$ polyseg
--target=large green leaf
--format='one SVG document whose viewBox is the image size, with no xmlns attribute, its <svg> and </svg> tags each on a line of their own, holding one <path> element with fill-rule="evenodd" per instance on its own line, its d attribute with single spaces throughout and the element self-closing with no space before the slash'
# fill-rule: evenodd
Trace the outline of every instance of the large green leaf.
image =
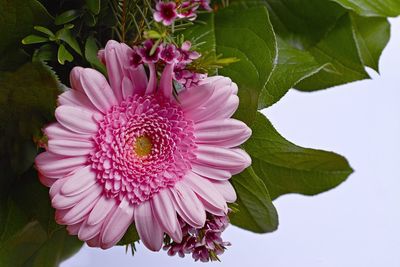
<svg viewBox="0 0 400 267">
<path fill-rule="evenodd" d="M 335 187 L 344 181 L 353 172 L 345 158 L 332 152 L 304 148 L 297 146 L 286 140 L 277 132 L 269 121 L 259 112 L 255 121 L 252 126 L 253 134 L 251 138 L 245 145 L 245 149 L 251 156 L 253 160 L 252 166 L 256 174 L 260 177 L 267 187 L 272 199 L 274 199 L 283 194 L 290 193 L 298 193 L 308 195 L 314 195 L 326 191 Z"/>
<path fill-rule="evenodd" d="M 259 96 L 261 92 L 268 80 L 272 71 L 276 57 L 276 39 L 265 7 L 261 5 L 247 8 L 243 6 L 232 5 L 217 12 L 215 16 L 215 22 L 214 26 L 216 39 L 216 46 L 217 54 L 221 54 L 225 57 L 237 57 L 240 61 L 227 66 L 220 70 L 220 74 L 229 77 L 238 84 L 239 88 L 240 105 L 238 110 L 235 115 L 237 118 L 250 124 L 255 119 Z"/>
<path fill-rule="evenodd" d="M 69 236 L 65 229 L 54 222 L 54 212 L 50 205 L 48 194 L 48 190 L 40 184 L 35 170 L 32 169 L 18 180 L 13 182 L 10 190 L 1 189 L 1 193 L 8 196 L 5 206 L 1 212 L 2 217 L 1 224 L 5 226 L 0 229 L 0 266 L 11 266 L 56 267 L 60 262 L 73 254 L 82 246 L 82 242 L 78 240 L 75 236 Z"/>
<path fill-rule="evenodd" d="M 351 17 L 353 26 L 354 33 L 357 43 L 359 50 L 360 55 L 364 65 L 368 66 L 379 72 L 379 59 L 390 38 L 390 24 L 386 18 L 373 18 L 362 17 L 352 13 Z"/>
<path fill-rule="evenodd" d="M 391 17 L 395 17 L 400 15 L 400 1 L 396 0 L 331 0 L 340 4 L 347 9 L 351 9 L 363 16 L 372 16 Z"/>
<path fill-rule="evenodd" d="M 255 173 L 250 166 L 248 169 L 233 177 L 231 181 L 238 195 L 237 201 L 238 207 L 237 206 L 238 211 L 231 214 L 230 217 L 232 224 L 254 232 L 261 233 L 271 232 L 277 229 L 278 225 L 278 215 L 269 195 L 267 188 L 263 182 Z"/>
<path fill-rule="evenodd" d="M 14 54 L 19 52 L 18 48 L 21 46 L 21 40 L 26 36 L 33 32 L 34 25 L 45 25 L 49 23 L 51 19 L 51 17 L 43 6 L 36 0 L 0 0 L 0 55 L 5 55 L 11 58 L 15 58 Z M 0 70 L 8 70 L 13 69 L 22 62 L 13 62 L 10 66 L 10 61 L 5 61 L 3 65 L 0 59 Z"/>
<path fill-rule="evenodd" d="M 275 103 L 286 94 L 289 89 L 295 87 L 299 82 L 308 77 L 309 77 L 318 72 L 325 66 L 325 64 L 317 62 L 310 52 L 295 48 L 289 45 L 278 37 L 278 62 L 268 82 L 262 91 L 259 101 L 259 108 L 265 108 Z"/>
<path fill-rule="evenodd" d="M 45 122 L 50 121 L 53 117 L 54 110 L 56 105 L 56 97 L 60 91 L 56 80 L 51 71 L 46 67 L 39 63 L 30 63 L 19 68 L 16 72 L 4 73 L 0 73 L 0 144 L 2 148 L 0 152 L 2 165 L 6 165 L 15 174 L 20 174 L 26 170 L 31 165 L 36 154 L 36 148 L 33 139 L 40 135 L 41 128 Z"/>
</svg>

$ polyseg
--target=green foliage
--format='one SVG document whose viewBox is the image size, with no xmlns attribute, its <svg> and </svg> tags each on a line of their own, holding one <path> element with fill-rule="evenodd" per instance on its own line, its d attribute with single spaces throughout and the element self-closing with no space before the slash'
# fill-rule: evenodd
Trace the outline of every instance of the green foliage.
<svg viewBox="0 0 400 267">
<path fill-rule="evenodd" d="M 345 8 L 353 10 L 359 14 L 363 16 L 370 16 L 374 17 L 378 16 L 383 17 L 396 17 L 400 15 L 400 2 L 397 0 L 331 0 L 340 4 Z"/>
<path fill-rule="evenodd" d="M 254 171 L 252 167 L 250 167 L 243 172 L 233 177 L 231 181 L 238 195 L 237 203 L 238 205 L 235 209 L 239 210 L 230 214 L 231 223 L 239 227 L 258 233 L 263 233 L 275 231 L 278 226 L 278 214 L 272 202 L 267 188 L 263 182 Z"/>
<path fill-rule="evenodd" d="M 34 25 L 46 25 L 50 22 L 51 17 L 43 6 L 36 0 L 15 0 L 11 1 L 7 0 L 0 0 L 0 53 L 1 57 L 0 62 L 0 71 L 10 70 L 14 70 L 21 64 L 29 59 L 28 57 L 24 56 L 20 50 L 21 44 L 21 39 L 33 32 Z"/>
<path fill-rule="evenodd" d="M 251 138 L 245 145 L 245 149 L 251 156 L 253 160 L 253 168 L 255 172 L 263 181 L 268 189 L 272 199 L 274 199 L 283 194 L 290 193 L 298 193 L 308 195 L 313 195 L 324 192 L 335 187 L 344 181 L 353 171 L 345 158 L 334 153 L 320 150 L 310 149 L 299 147 L 286 140 L 277 132 L 269 121 L 259 112 L 255 121 L 252 127 L 253 133 Z"/>
<path fill-rule="evenodd" d="M 216 13 L 213 28 L 215 32 L 216 46 L 217 54 L 221 54 L 225 57 L 233 57 L 240 60 L 220 70 L 219 74 L 229 77 L 238 84 L 240 103 L 239 108 L 235 115 L 239 119 L 249 124 L 251 123 L 255 116 L 258 105 L 258 100 L 261 90 L 267 82 L 273 68 L 276 55 L 276 43 L 275 36 L 270 23 L 267 10 L 263 7 L 254 7 L 246 9 L 239 6 L 231 6 Z"/>
<path fill-rule="evenodd" d="M 51 207 L 47 189 L 40 184 L 36 172 L 31 166 L 37 153 L 37 149 L 34 141 L 41 137 L 40 128 L 53 118 L 56 97 L 60 91 L 55 77 L 49 68 L 39 63 L 29 64 L 23 66 L 13 73 L 0 73 L 0 130 L 1 160 L 0 164 L 2 172 L 0 183 L 0 266 L 58 266 L 59 262 L 68 257 L 79 249 L 82 243 L 74 237 L 69 236 L 64 228 L 54 223 L 54 212 Z"/>
</svg>

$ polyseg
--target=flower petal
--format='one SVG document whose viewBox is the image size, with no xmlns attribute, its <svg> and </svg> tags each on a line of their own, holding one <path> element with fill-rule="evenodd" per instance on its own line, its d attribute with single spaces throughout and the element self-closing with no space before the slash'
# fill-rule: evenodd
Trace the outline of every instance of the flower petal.
<svg viewBox="0 0 400 267">
<path fill-rule="evenodd" d="M 88 155 L 92 150 L 94 146 L 92 142 L 90 141 L 69 140 L 67 139 L 50 139 L 48 142 L 48 151 L 57 154 L 67 156 L 79 156 Z"/>
<path fill-rule="evenodd" d="M 210 84 L 203 84 L 198 86 L 189 88 L 178 94 L 178 100 L 183 110 L 187 111 L 189 110 L 193 110 L 197 108 L 206 102 L 212 95 L 214 91 L 215 87 L 214 85 Z"/>
<path fill-rule="evenodd" d="M 82 71 L 81 78 L 81 83 L 84 90 L 86 94 L 95 107 L 100 111 L 106 113 L 112 106 L 117 104 L 118 102 L 115 96 L 113 91 L 109 85 L 105 77 L 99 72 L 93 69 L 87 68 Z"/>
<path fill-rule="evenodd" d="M 220 193 L 216 189 L 210 181 L 192 172 L 188 172 L 182 181 L 184 183 L 194 191 L 200 198 L 206 210 L 216 215 L 224 215 L 228 213 L 228 208 L 224 199 Z"/>
<path fill-rule="evenodd" d="M 105 249 L 109 248 L 115 245 L 123 236 L 128 228 L 132 224 L 134 217 L 134 208 L 129 202 L 125 197 L 115 211 L 111 216 L 109 221 L 105 224 L 103 229 L 101 232 L 101 248 Z"/>
<path fill-rule="evenodd" d="M 109 198 L 105 196 L 102 196 L 96 204 L 90 214 L 86 223 L 90 225 L 94 225 L 98 224 L 106 218 L 107 214 L 111 211 L 113 207 L 117 205 L 116 200 L 113 198 Z"/>
<path fill-rule="evenodd" d="M 167 99 L 171 99 L 173 91 L 172 76 L 174 68 L 174 64 L 167 64 L 164 68 L 160 81 L 160 86 L 161 94 Z"/>
<path fill-rule="evenodd" d="M 93 105 L 85 94 L 86 93 L 77 90 L 71 89 L 67 91 L 58 96 L 58 104 L 61 105 L 76 106 L 83 107 L 87 109 L 92 111 L 96 111 L 97 110 Z"/>
<path fill-rule="evenodd" d="M 198 198 L 191 188 L 187 186 L 183 182 L 178 182 L 171 190 L 174 196 L 174 201 L 176 209 L 181 218 L 185 220 L 187 223 L 196 228 L 200 228 L 203 227 L 206 220 L 206 215 L 204 207 L 202 203 Z"/>
<path fill-rule="evenodd" d="M 197 174 L 205 177 L 208 178 L 216 180 L 227 180 L 231 178 L 232 176 L 231 172 L 230 172 L 226 170 L 219 169 L 214 167 L 201 165 L 194 162 L 192 162 L 192 171 Z"/>
<path fill-rule="evenodd" d="M 232 203 L 236 201 L 237 197 L 236 193 L 232 185 L 229 181 L 214 181 L 214 180 L 210 182 L 212 182 L 214 186 L 218 191 L 224 198 L 228 203 Z"/>
<path fill-rule="evenodd" d="M 61 125 L 62 124 L 56 123 L 52 123 L 44 128 L 44 132 L 48 139 L 54 139 L 81 140 L 88 141 L 92 138 L 91 137 L 90 135 L 79 134 L 71 131 Z"/>
<path fill-rule="evenodd" d="M 153 212 L 159 223 L 165 232 L 172 237 L 175 242 L 180 243 L 182 238 L 182 234 L 180 226 L 177 217 L 176 210 L 172 201 L 172 195 L 168 189 L 164 189 L 154 195 L 151 201 L 151 205 Z"/>
<path fill-rule="evenodd" d="M 61 193 L 66 196 L 71 196 L 79 194 L 92 186 L 97 183 L 96 174 L 92 169 L 93 168 L 89 165 L 88 165 L 76 171 L 75 173 L 68 177 L 68 179 L 62 187 L 61 189 Z"/>
<path fill-rule="evenodd" d="M 60 224 L 68 225 L 73 224 L 79 223 L 86 219 L 87 216 L 97 202 L 101 195 L 102 188 L 100 186 L 96 186 L 92 188 L 90 193 L 72 208 L 68 210 L 56 210 L 59 211 L 66 211 L 64 212 L 58 212 L 58 217 L 56 213 L 56 221 Z"/>
<path fill-rule="evenodd" d="M 59 106 L 56 110 L 55 115 L 59 123 L 70 130 L 77 133 L 84 134 L 92 134 L 97 132 L 98 128 L 98 124 L 94 121 L 93 113 L 86 109 L 78 107 L 67 106 L 63 105 L 64 106 Z"/>
<path fill-rule="evenodd" d="M 228 148 L 222 148 L 222 147 L 199 144 L 195 153 L 197 158 L 193 161 L 201 165 L 208 166 L 230 171 L 231 170 L 243 170 L 248 167 L 251 163 L 251 159 L 243 153 L 240 150 Z"/>
<path fill-rule="evenodd" d="M 221 120 L 216 120 L 206 121 L 195 124 L 194 129 L 195 131 L 196 143 L 208 144 L 213 145 L 221 146 L 226 148 L 235 147 L 240 145 L 246 141 L 251 135 L 251 129 L 244 123 L 238 120 L 234 119 L 223 119 Z"/>
<path fill-rule="evenodd" d="M 35 160 L 35 164 L 40 173 L 47 177 L 61 178 L 75 170 L 80 167 L 85 165 L 87 161 L 87 156 L 71 157 L 64 157 L 54 154 L 50 152 L 43 152 L 37 156 Z"/>
<path fill-rule="evenodd" d="M 150 71 L 150 73 L 149 82 L 146 89 L 145 94 L 147 95 L 152 94 L 155 92 L 157 84 L 157 74 L 156 72 L 154 63 L 150 63 L 148 64 Z"/>
<path fill-rule="evenodd" d="M 144 245 L 148 248 L 153 251 L 158 251 L 161 249 L 163 242 L 163 232 L 159 223 L 154 217 L 152 211 L 150 201 L 147 201 L 135 206 L 134 216 L 136 228 L 141 239 Z"/>
<path fill-rule="evenodd" d="M 122 94 L 125 101 L 128 97 L 133 95 L 133 85 L 130 79 L 126 77 L 124 77 L 122 83 Z"/>
<path fill-rule="evenodd" d="M 72 88 L 81 92 L 84 92 L 82 87 L 80 79 L 82 71 L 84 70 L 84 68 L 77 66 L 79 67 L 74 67 L 70 73 L 70 80 L 71 88 Z"/>
<path fill-rule="evenodd" d="M 133 85 L 133 93 L 135 94 L 144 95 L 148 82 L 148 80 L 146 72 L 142 64 L 136 68 L 132 67 L 128 68 L 130 79 Z"/>
</svg>

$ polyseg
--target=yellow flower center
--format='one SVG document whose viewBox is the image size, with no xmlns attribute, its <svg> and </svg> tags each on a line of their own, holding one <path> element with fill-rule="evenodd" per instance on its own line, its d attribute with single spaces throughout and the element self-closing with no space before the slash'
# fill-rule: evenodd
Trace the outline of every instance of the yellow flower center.
<svg viewBox="0 0 400 267">
<path fill-rule="evenodd" d="M 151 153 L 152 147 L 153 146 L 150 138 L 144 135 L 137 138 L 135 143 L 134 146 L 134 150 L 136 154 L 140 157 L 148 156 Z"/>
</svg>

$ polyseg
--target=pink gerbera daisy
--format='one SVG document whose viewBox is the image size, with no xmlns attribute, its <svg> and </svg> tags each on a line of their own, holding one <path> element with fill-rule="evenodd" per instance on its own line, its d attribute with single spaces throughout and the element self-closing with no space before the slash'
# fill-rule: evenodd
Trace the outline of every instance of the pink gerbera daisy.
<svg viewBox="0 0 400 267">
<path fill-rule="evenodd" d="M 37 156 L 36 163 L 42 183 L 49 187 L 52 204 L 56 211 L 56 222 L 66 225 L 70 234 L 77 235 L 89 245 L 106 249 L 116 244 L 123 236 L 130 225 L 134 222 L 143 243 L 150 249 L 156 251 L 162 247 L 165 232 L 178 244 L 182 239 L 180 220 L 195 228 L 202 228 L 206 221 L 206 212 L 218 216 L 224 216 L 228 213 L 227 203 L 236 201 L 235 191 L 228 180 L 251 164 L 250 157 L 238 147 L 250 137 L 251 131 L 243 122 L 230 118 L 238 107 L 237 86 L 228 78 L 219 76 L 204 79 L 198 86 L 186 89 L 175 98 L 172 93 L 172 77 L 173 65 L 166 65 L 159 83 L 153 70 L 148 78 L 142 64 L 135 68 L 130 59 L 133 50 L 125 44 L 109 41 L 102 55 L 107 68 L 109 80 L 94 69 L 75 67 L 70 76 L 72 88 L 59 96 L 59 105 L 55 113 L 57 121 L 44 129 L 48 142 L 47 151 Z"/>
</svg>

